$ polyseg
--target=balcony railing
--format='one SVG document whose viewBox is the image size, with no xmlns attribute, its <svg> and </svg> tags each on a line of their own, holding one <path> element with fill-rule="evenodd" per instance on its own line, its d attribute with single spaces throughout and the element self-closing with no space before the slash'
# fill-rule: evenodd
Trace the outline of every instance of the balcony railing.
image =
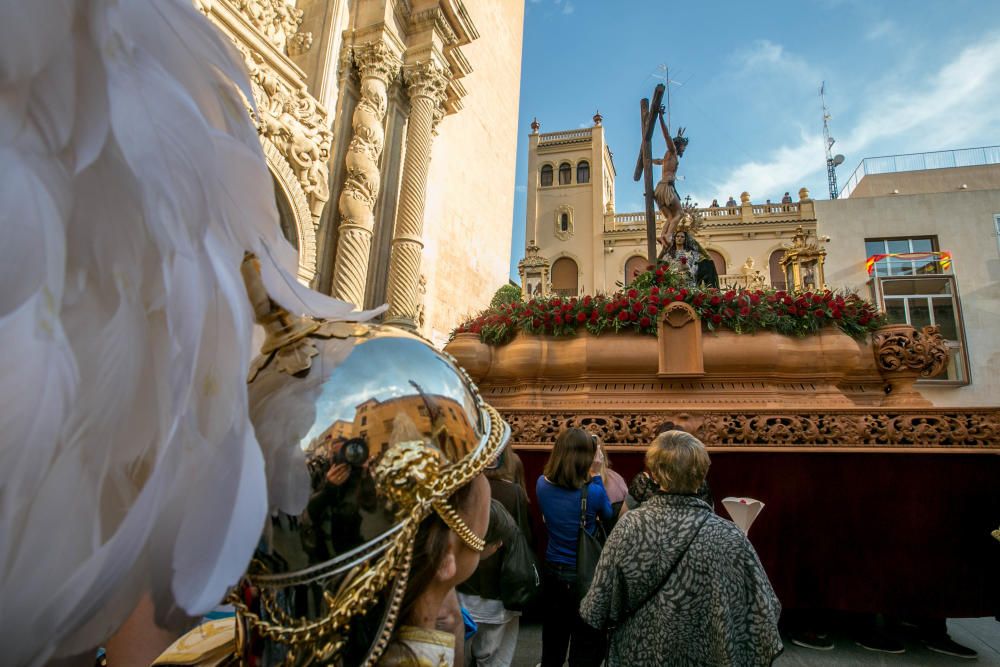
<svg viewBox="0 0 1000 667">
<path fill-rule="evenodd" d="M 539 146 L 563 143 L 571 143 L 589 141 L 592 135 L 591 128 L 582 129 L 539 134 Z"/>
<path fill-rule="evenodd" d="M 864 158 L 844 184 L 840 191 L 840 198 L 848 198 L 864 176 L 869 175 L 947 168 L 1000 164 L 1000 146 L 982 147 L 887 156 Z"/>
<path fill-rule="evenodd" d="M 705 225 L 746 222 L 778 222 L 816 219 L 812 200 L 791 203 L 751 204 L 727 207 L 713 207 L 696 209 L 701 215 Z M 613 220 L 610 216 L 605 216 L 605 232 L 637 232 L 645 229 L 645 214 L 641 212 L 614 214 Z M 656 218 L 658 227 L 663 224 L 664 219 L 658 212 Z"/>
</svg>

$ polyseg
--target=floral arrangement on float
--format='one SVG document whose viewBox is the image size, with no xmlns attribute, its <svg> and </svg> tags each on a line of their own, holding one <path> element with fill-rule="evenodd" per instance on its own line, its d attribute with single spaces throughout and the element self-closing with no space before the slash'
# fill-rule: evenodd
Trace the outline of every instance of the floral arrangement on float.
<svg viewBox="0 0 1000 667">
<path fill-rule="evenodd" d="M 687 276 L 675 271 L 666 263 L 659 263 L 657 267 L 637 276 L 628 289 L 611 294 L 566 298 L 557 296 L 495 306 L 487 309 L 457 327 L 451 336 L 464 333 L 478 334 L 481 342 L 490 345 L 502 345 L 512 340 L 518 332 L 556 336 L 572 336 L 583 330 L 595 335 L 607 332 L 632 332 L 654 336 L 657 332 L 657 313 L 670 302 L 686 302 L 695 310 L 708 330 L 729 330 L 739 334 L 770 331 L 785 335 L 802 337 L 818 333 L 822 328 L 834 326 L 854 338 L 862 338 L 884 324 L 884 317 L 872 303 L 853 293 L 841 293 L 828 290 L 798 293 L 770 288 L 749 290 L 708 288 L 692 286 Z"/>
</svg>

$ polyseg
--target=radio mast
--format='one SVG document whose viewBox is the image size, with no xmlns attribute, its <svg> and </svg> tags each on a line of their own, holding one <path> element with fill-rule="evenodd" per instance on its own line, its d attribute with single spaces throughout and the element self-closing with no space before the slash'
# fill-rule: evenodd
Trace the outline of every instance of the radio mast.
<svg viewBox="0 0 1000 667">
<path fill-rule="evenodd" d="M 837 199 L 839 194 L 835 168 L 844 162 L 844 156 L 840 154 L 833 155 L 831 150 L 836 140 L 830 135 L 829 122 L 831 116 L 825 102 L 825 80 L 821 85 L 819 93 L 821 100 L 823 115 L 823 131 L 828 180 L 829 195 L 831 199 Z"/>
</svg>

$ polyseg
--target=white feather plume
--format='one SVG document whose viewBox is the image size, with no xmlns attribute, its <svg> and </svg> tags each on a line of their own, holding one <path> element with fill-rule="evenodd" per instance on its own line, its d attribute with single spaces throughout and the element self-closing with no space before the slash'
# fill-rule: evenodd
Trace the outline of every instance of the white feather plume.
<svg viewBox="0 0 1000 667">
<path fill-rule="evenodd" d="M 369 317 L 350 305 L 310 291 L 294 279 L 294 252 L 281 235 L 269 174 L 244 102 L 253 98 L 240 54 L 185 0 L 0 0 L 0 162 L 6 171 L 0 184 L 0 542 L 0 638 L 5 664 L 34 665 L 94 648 L 118 627 L 144 592 L 152 592 L 161 618 L 177 609 L 194 616 L 210 610 L 243 572 L 260 537 L 268 506 L 265 462 L 283 462 L 270 485 L 282 504 L 301 501 L 290 493 L 301 457 L 295 442 L 270 432 L 262 450 L 249 421 L 245 377 L 253 351 L 251 314 L 239 271 L 244 251 L 259 255 L 265 287 L 289 311 L 334 319 Z"/>
</svg>

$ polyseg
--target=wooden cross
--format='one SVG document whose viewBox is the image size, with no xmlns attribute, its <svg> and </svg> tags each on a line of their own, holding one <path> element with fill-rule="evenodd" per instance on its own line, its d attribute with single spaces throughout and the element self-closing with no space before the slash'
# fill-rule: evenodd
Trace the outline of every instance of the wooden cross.
<svg viewBox="0 0 1000 667">
<path fill-rule="evenodd" d="M 655 265 L 657 260 L 656 240 L 657 236 L 652 165 L 652 159 L 651 138 L 655 128 L 665 89 L 665 85 L 661 83 L 655 87 L 651 103 L 648 98 L 643 98 L 640 105 L 641 109 L 642 141 L 633 177 L 634 181 L 638 181 L 640 177 L 644 178 L 646 229 L 648 258 L 651 265 Z"/>
</svg>

